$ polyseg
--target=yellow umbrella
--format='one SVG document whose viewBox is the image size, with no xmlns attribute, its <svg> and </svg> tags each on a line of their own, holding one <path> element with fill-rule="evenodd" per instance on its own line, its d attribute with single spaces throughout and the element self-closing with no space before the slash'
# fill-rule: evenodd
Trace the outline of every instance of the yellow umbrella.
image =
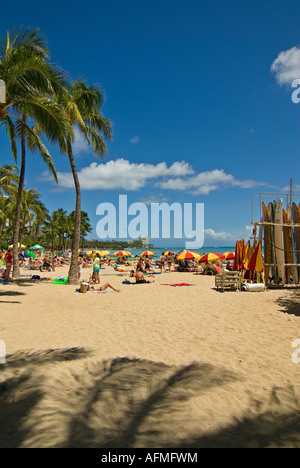
<svg viewBox="0 0 300 468">
<path fill-rule="evenodd" d="M 110 254 L 110 251 L 109 251 L 105 250 L 107 251 L 102 251 L 98 252 L 101 257 L 104 257 Z"/>
<path fill-rule="evenodd" d="M 26 246 L 22 244 L 21 245 L 20 247 L 20 243 L 18 243 L 18 248 L 26 248 Z M 9 246 L 9 249 L 12 249 L 13 248 L 13 244 Z"/>
</svg>

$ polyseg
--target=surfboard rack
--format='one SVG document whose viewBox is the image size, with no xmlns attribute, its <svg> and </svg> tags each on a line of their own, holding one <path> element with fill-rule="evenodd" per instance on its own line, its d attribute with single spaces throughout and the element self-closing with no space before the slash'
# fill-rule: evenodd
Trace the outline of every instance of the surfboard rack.
<svg viewBox="0 0 300 468">
<path fill-rule="evenodd" d="M 263 246 L 265 278 L 266 286 L 272 288 L 300 287 L 300 193 L 293 193 L 293 181 L 291 178 L 290 185 L 290 192 L 262 192 L 258 195 L 252 195 L 252 220 L 251 224 L 254 226 L 253 233 L 255 240 L 261 241 Z M 254 217 L 259 217 L 259 221 L 255 221 Z M 256 203 L 259 202 L 259 211 Z"/>
</svg>

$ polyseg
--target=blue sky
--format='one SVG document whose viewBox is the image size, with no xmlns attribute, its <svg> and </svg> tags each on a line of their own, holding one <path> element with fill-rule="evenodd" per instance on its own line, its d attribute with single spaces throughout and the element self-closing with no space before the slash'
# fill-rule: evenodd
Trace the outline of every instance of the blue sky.
<svg viewBox="0 0 300 468">
<path fill-rule="evenodd" d="M 108 144 L 108 156 L 99 162 L 78 137 L 75 142 L 76 162 L 82 185 L 82 209 L 88 212 L 94 230 L 91 237 L 96 239 L 96 209 L 99 203 L 109 202 L 118 207 L 118 195 L 127 194 L 129 202 L 205 203 L 205 245 L 233 245 L 235 240 L 249 235 L 252 216 L 252 195 L 286 190 L 292 177 L 295 188 L 300 194 L 299 133 L 299 104 L 292 102 L 292 80 L 300 78 L 299 35 L 300 5 L 299 0 L 229 1 L 190 1 L 165 0 L 146 2 L 113 0 L 109 2 L 98 1 L 48 2 L 35 0 L 28 2 L 17 1 L 5 5 L 5 15 L 0 16 L 0 33 L 18 26 L 39 27 L 47 38 L 52 60 L 66 70 L 72 79 L 83 78 L 90 84 L 99 83 L 106 97 L 102 113 L 113 122 L 113 141 Z M 59 174 L 59 185 L 55 186 L 49 179 L 42 162 L 35 155 L 29 155 L 26 176 L 27 185 L 40 191 L 50 212 L 61 207 L 68 211 L 73 210 L 75 201 L 70 184 L 70 170 L 68 160 L 54 147 L 49 147 Z M 0 127 L 0 164 L 12 163 L 7 136 Z"/>
</svg>

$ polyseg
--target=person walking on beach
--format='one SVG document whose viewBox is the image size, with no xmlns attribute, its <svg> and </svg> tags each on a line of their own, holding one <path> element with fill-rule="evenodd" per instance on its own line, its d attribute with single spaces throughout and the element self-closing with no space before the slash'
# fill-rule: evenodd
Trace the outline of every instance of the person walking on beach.
<svg viewBox="0 0 300 468">
<path fill-rule="evenodd" d="M 166 270 L 166 258 L 164 254 L 163 252 L 160 258 L 160 269 L 162 274 L 162 272 L 163 270 L 165 274 Z"/>
<path fill-rule="evenodd" d="M 100 284 L 100 279 L 99 275 L 100 269 L 100 262 L 101 258 L 99 254 L 100 253 L 96 253 L 96 255 L 93 262 L 93 272 L 95 280 L 95 284 Z"/>
<path fill-rule="evenodd" d="M 10 274 L 12 269 L 13 261 L 13 257 L 11 249 L 9 249 L 5 256 L 6 269 L 5 272 L 3 279 L 8 282 L 11 281 Z"/>
<path fill-rule="evenodd" d="M 171 272 L 171 270 L 172 264 L 174 260 L 172 256 L 169 254 L 167 257 L 167 261 L 169 272 Z"/>
</svg>

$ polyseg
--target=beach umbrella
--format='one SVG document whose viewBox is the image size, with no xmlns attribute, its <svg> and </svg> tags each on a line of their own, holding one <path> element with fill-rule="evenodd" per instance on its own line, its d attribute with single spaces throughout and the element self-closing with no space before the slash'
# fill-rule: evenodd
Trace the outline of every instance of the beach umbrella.
<svg viewBox="0 0 300 468">
<path fill-rule="evenodd" d="M 173 255 L 175 255 L 175 252 L 171 251 L 167 251 L 163 253 L 164 256 Z"/>
<path fill-rule="evenodd" d="M 248 269 L 252 271 L 261 272 L 263 272 L 264 268 L 264 265 L 262 251 L 262 247 L 261 242 L 259 242 L 256 248 L 254 253 L 251 258 L 248 264 Z"/>
<path fill-rule="evenodd" d="M 226 260 L 234 260 L 235 258 L 235 253 L 233 252 L 225 252 L 224 255 Z"/>
<path fill-rule="evenodd" d="M 197 259 L 201 257 L 201 256 L 199 253 L 186 250 L 183 250 L 183 251 L 178 254 L 177 253 L 176 259 L 179 260 L 186 260 Z"/>
<path fill-rule="evenodd" d="M 113 255 L 114 256 L 132 256 L 132 253 L 129 252 L 124 250 L 124 251 L 122 250 L 118 250 L 120 251 L 116 251 Z"/>
<path fill-rule="evenodd" d="M 100 251 L 98 252 L 101 257 L 104 257 L 109 255 L 110 253 L 110 251 L 106 250 L 102 251 Z"/>
<path fill-rule="evenodd" d="M 44 247 L 43 247 L 38 244 L 36 244 L 36 245 L 30 248 L 30 250 L 44 250 Z"/>
<path fill-rule="evenodd" d="M 156 252 L 152 251 L 144 251 L 141 255 L 140 253 L 140 257 L 148 256 L 152 256 L 155 255 Z"/>
<path fill-rule="evenodd" d="M 225 260 L 225 258 L 224 254 L 214 253 L 210 253 L 203 255 L 198 261 L 198 263 L 205 263 L 214 262 L 220 260 Z"/>
<path fill-rule="evenodd" d="M 18 248 L 22 248 L 22 249 L 26 248 L 26 246 L 22 244 L 20 246 L 20 243 L 18 243 Z M 9 246 L 9 249 L 12 249 L 13 248 L 13 244 Z"/>
<path fill-rule="evenodd" d="M 235 250 L 234 269 L 236 271 L 240 271 L 244 269 L 244 262 L 246 251 L 245 241 L 244 239 L 242 240 L 237 241 Z"/>
</svg>

